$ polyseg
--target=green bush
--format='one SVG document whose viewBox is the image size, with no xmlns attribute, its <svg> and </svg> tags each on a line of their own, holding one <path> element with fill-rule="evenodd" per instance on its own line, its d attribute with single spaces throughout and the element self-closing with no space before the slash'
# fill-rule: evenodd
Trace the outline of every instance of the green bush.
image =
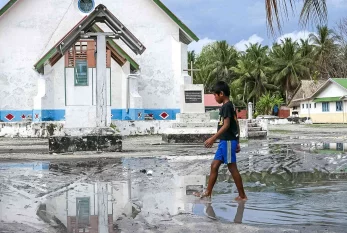
<svg viewBox="0 0 347 233">
<path fill-rule="evenodd" d="M 256 113 L 259 115 L 271 115 L 274 107 L 277 105 L 279 107 L 284 102 L 282 98 L 275 95 L 272 95 L 269 93 L 262 95 L 261 97 L 257 103 L 256 106 Z"/>
</svg>

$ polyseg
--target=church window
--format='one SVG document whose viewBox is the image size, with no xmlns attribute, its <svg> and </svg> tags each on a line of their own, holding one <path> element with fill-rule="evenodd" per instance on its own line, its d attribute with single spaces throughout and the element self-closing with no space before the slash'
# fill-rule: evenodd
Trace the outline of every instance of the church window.
<svg viewBox="0 0 347 233">
<path fill-rule="evenodd" d="M 94 0 L 78 0 L 78 7 L 81 12 L 86 14 L 91 12 L 92 11 L 93 11 L 95 5 Z"/>
<path fill-rule="evenodd" d="M 75 86 L 88 86 L 88 70 L 87 61 L 85 60 L 78 60 L 76 61 L 75 72 Z"/>
<path fill-rule="evenodd" d="M 75 86 L 89 86 L 89 78 L 88 74 L 91 74 L 92 70 L 96 68 L 96 42 L 93 40 L 80 40 L 71 48 L 65 53 L 65 68 L 74 68 L 74 82 Z M 106 67 L 109 68 L 111 67 L 111 51 L 108 49 L 106 49 Z"/>
</svg>

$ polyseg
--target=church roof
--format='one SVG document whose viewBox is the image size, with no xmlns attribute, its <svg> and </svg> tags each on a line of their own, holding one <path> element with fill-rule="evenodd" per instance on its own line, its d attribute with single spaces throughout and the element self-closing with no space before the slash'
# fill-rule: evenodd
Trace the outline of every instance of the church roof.
<svg viewBox="0 0 347 233">
<path fill-rule="evenodd" d="M 195 35 L 193 31 L 186 26 L 176 15 L 159 0 L 153 0 L 153 2 L 167 14 L 183 31 L 192 39 L 196 41 L 199 41 L 199 38 Z M 0 9 L 0 18 L 2 14 L 3 14 L 15 4 L 18 0 L 9 0 L 9 1 L 4 7 Z"/>
<path fill-rule="evenodd" d="M 198 41 L 199 41 L 199 38 L 195 35 L 193 31 L 188 28 L 175 14 L 169 9 L 159 0 L 152 0 L 172 19 L 186 34 L 188 34 L 193 40 Z"/>
<path fill-rule="evenodd" d="M 0 17 L 10 8 L 19 0 L 10 0 L 4 7 L 0 9 Z"/>
<path fill-rule="evenodd" d="M 142 54 L 146 49 L 140 41 L 103 5 L 101 4 L 95 8 L 95 9 L 90 15 L 86 16 L 77 24 L 48 52 L 37 62 L 34 66 L 37 71 L 41 73 L 43 72 L 43 67 L 46 61 L 50 60 L 51 66 L 62 57 L 64 53 L 74 45 L 81 37 L 81 33 L 90 31 L 97 32 L 102 32 L 101 28 L 98 27 L 96 23 L 104 23 L 126 44 L 130 47 L 135 54 Z M 139 69 L 139 65 L 119 46 L 114 42 L 112 38 L 107 39 L 108 44 L 112 49 L 110 50 L 114 52 L 113 57 L 122 59 L 122 57 L 130 62 L 132 68 L 136 70 Z"/>
</svg>

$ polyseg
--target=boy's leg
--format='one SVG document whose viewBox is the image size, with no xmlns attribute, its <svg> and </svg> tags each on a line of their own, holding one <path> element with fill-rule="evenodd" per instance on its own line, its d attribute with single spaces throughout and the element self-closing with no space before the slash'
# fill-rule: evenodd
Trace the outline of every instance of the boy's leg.
<svg viewBox="0 0 347 233">
<path fill-rule="evenodd" d="M 237 167 L 236 163 L 231 163 L 227 165 L 230 172 L 231 173 L 235 183 L 238 190 L 239 196 L 235 199 L 238 200 L 247 200 L 247 197 L 245 193 L 241 176 L 237 168 Z"/>
<path fill-rule="evenodd" d="M 218 176 L 218 172 L 219 168 L 222 163 L 222 161 L 218 160 L 213 160 L 213 161 L 211 164 L 211 169 L 208 184 L 206 191 L 202 194 L 196 193 L 195 195 L 202 198 L 207 197 L 211 197 L 213 188 L 216 182 Z"/>
<path fill-rule="evenodd" d="M 222 161 L 218 160 L 213 160 L 213 162 L 211 164 L 211 168 L 210 175 L 207 188 L 205 193 L 207 197 L 208 196 L 211 196 L 213 188 L 216 182 L 218 176 L 218 172 L 219 168 L 222 163 Z"/>
</svg>

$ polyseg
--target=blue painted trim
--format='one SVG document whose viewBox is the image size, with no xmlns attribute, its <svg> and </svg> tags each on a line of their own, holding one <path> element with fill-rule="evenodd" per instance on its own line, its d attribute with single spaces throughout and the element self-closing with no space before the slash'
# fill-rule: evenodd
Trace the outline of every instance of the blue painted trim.
<svg viewBox="0 0 347 233">
<path fill-rule="evenodd" d="M 23 121 L 23 117 L 24 119 L 28 118 L 32 118 L 32 114 L 33 114 L 32 110 L 0 110 L 0 120 L 4 122 L 18 122 Z M 9 115 L 10 114 L 15 118 L 13 118 L 10 120 L 5 117 Z"/>
<path fill-rule="evenodd" d="M 20 122 L 24 120 L 29 117 L 35 122 L 48 121 L 65 121 L 65 109 L 35 109 L 33 110 L 0 110 L 0 120 L 4 122 Z M 153 117 L 153 120 L 176 120 L 176 114 L 181 112 L 179 109 L 130 109 L 127 113 L 125 109 L 111 109 L 112 120 L 124 120 L 139 121 L 144 120 L 146 115 Z M 7 114 L 11 114 L 15 117 L 11 120 L 6 119 Z M 166 113 L 167 117 L 164 119 L 162 113 Z"/>
<path fill-rule="evenodd" d="M 65 110 L 63 109 L 51 109 L 35 110 L 34 108 L 33 113 L 33 121 L 37 122 L 38 121 L 65 121 Z"/>
<path fill-rule="evenodd" d="M 125 109 L 111 109 L 112 119 L 113 120 L 134 120 L 132 121 L 144 120 L 146 115 L 149 115 L 153 117 L 153 120 L 176 120 L 176 113 L 180 113 L 180 109 L 129 109 L 128 114 Z M 160 115 L 165 112 L 167 116 L 168 117 L 164 118 Z"/>
<path fill-rule="evenodd" d="M 44 109 L 42 110 L 1 110 L 0 113 L 0 120 L 4 122 L 20 122 L 26 120 L 27 118 L 31 118 L 33 122 L 48 121 L 64 121 L 65 119 L 65 110 L 63 109 Z M 9 115 L 10 114 L 15 117 L 14 118 L 10 120 L 5 117 Z"/>
</svg>

